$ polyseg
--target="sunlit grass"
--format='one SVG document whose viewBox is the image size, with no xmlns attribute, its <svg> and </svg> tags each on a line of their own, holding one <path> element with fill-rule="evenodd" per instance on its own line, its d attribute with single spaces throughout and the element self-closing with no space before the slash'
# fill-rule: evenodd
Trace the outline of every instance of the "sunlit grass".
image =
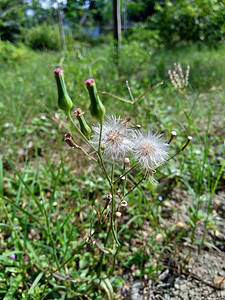
<svg viewBox="0 0 225 300">
<path fill-rule="evenodd" d="M 121 50 L 120 70 L 118 73 L 113 57 L 113 51 L 106 45 L 96 49 L 86 48 L 77 44 L 73 51 L 64 56 L 60 53 L 38 53 L 30 52 L 20 60 L 2 61 L 0 81 L 1 94 L 0 107 L 0 145 L 2 161 L 0 162 L 1 228 L 0 240 L 2 252 L 0 258 L 2 265 L 8 272 L 0 271 L 2 296 L 15 294 L 20 283 L 18 299 L 31 295 L 32 299 L 41 299 L 45 296 L 58 297 L 69 295 L 82 298 L 91 288 L 93 299 L 103 299 L 104 292 L 100 290 L 98 282 L 93 282 L 93 287 L 86 284 L 95 276 L 99 255 L 98 248 L 88 245 L 84 242 L 88 235 L 92 224 L 93 205 L 100 208 L 107 191 L 107 181 L 102 178 L 101 171 L 84 158 L 78 150 L 69 149 L 62 140 L 63 134 L 71 129 L 63 115 L 57 109 L 57 96 L 53 70 L 59 66 L 64 69 L 67 87 L 75 108 L 80 107 L 86 112 L 85 116 L 89 123 L 93 122 L 88 111 L 89 104 L 87 91 L 83 82 L 90 77 L 95 77 L 99 91 L 104 91 L 131 100 L 126 84 L 127 79 L 133 96 L 137 98 L 151 86 L 163 80 L 164 84 L 142 98 L 134 106 L 112 97 L 100 95 L 104 102 L 108 115 L 112 112 L 121 117 L 131 116 L 133 125 L 140 124 L 144 127 L 148 126 L 158 132 L 163 132 L 169 140 L 171 130 L 177 131 L 177 138 L 171 143 L 171 150 L 174 154 L 183 144 L 184 139 L 189 135 L 193 136 L 192 144 L 177 158 L 158 171 L 155 178 L 160 182 L 153 188 L 150 182 L 145 182 L 142 187 L 129 195 L 128 200 L 129 204 L 118 231 L 123 245 L 119 253 L 116 268 L 116 276 L 111 279 L 115 289 L 123 284 L 122 269 L 129 270 L 132 265 L 136 265 L 136 276 L 140 277 L 147 273 L 157 278 L 157 272 L 162 266 L 160 260 L 157 266 L 151 263 L 146 251 L 151 251 L 152 259 L 159 254 L 167 253 L 168 247 L 172 252 L 183 238 L 197 245 L 201 248 L 207 240 L 206 232 L 208 228 L 216 228 L 218 223 L 213 217 L 211 210 L 211 202 L 218 185 L 222 184 L 223 157 L 224 153 L 223 134 L 224 123 L 223 110 L 225 100 L 224 93 L 224 46 L 220 46 L 216 49 L 200 48 L 196 46 L 167 50 L 161 50 L 151 55 L 136 45 L 125 45 Z M 181 214 L 186 226 L 175 236 L 176 224 L 167 227 L 163 210 L 168 208 L 165 199 L 171 199 L 173 190 L 187 191 L 191 199 Z M 184 95 L 177 92 L 171 84 L 167 73 L 174 63 L 180 63 L 185 68 L 189 63 L 190 67 L 189 87 Z M 203 236 L 196 238 L 196 231 L 201 221 L 203 225 Z M 131 243 L 136 238 L 141 241 L 139 249 Z M 148 237 L 142 232 L 142 226 L 148 229 Z M 104 231 L 98 234 L 103 241 L 106 235 Z M 16 256 L 15 261 L 9 257 L 13 252 Z M 178 198 L 180 205 L 187 199 Z"/>
</svg>

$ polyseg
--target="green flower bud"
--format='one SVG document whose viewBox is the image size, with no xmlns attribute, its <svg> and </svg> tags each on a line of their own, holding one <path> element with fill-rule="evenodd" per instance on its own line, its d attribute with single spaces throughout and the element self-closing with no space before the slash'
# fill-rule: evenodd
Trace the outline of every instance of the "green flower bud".
<svg viewBox="0 0 225 300">
<path fill-rule="evenodd" d="M 62 69 L 58 68 L 54 70 L 54 72 L 56 80 L 58 92 L 58 107 L 62 110 L 68 115 L 73 105 L 73 104 L 67 92 L 64 80 L 63 71 Z"/>
<path fill-rule="evenodd" d="M 91 103 L 90 110 L 91 114 L 101 122 L 102 122 L 105 112 L 105 108 L 97 94 L 97 90 L 95 82 L 93 78 L 89 78 L 85 83 L 89 92 Z"/>
<path fill-rule="evenodd" d="M 101 144 L 100 148 L 101 148 L 102 151 L 105 151 L 106 147 L 106 146 Z"/>
<path fill-rule="evenodd" d="M 77 108 L 74 112 L 75 116 L 76 115 L 80 125 L 81 132 L 86 136 L 89 141 L 90 139 L 91 130 L 90 128 L 87 124 L 83 115 L 85 113 L 79 108 Z"/>
</svg>

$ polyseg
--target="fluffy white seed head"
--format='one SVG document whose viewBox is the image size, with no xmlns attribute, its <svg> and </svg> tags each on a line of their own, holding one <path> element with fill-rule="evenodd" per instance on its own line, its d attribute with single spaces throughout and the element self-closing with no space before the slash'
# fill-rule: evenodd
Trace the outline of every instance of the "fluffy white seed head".
<svg viewBox="0 0 225 300">
<path fill-rule="evenodd" d="M 134 141 L 134 145 L 132 151 L 133 156 L 135 160 L 139 163 L 141 167 L 146 169 L 151 170 L 162 164 L 168 157 L 168 153 L 167 150 L 168 144 L 163 141 L 162 136 L 161 134 L 154 134 L 150 132 L 148 132 L 136 131 L 136 137 Z"/>
<path fill-rule="evenodd" d="M 132 145 L 133 141 L 132 136 L 133 130 L 129 129 L 126 123 L 121 121 L 121 119 L 114 116 L 107 116 L 103 121 L 102 133 L 101 146 L 104 150 L 103 153 L 103 157 L 105 160 L 116 161 L 123 161 L 127 153 L 132 149 Z M 100 128 L 100 124 L 96 125 L 98 126 L 93 127 L 93 134 L 91 138 L 92 144 L 97 148 L 99 144 Z"/>
</svg>

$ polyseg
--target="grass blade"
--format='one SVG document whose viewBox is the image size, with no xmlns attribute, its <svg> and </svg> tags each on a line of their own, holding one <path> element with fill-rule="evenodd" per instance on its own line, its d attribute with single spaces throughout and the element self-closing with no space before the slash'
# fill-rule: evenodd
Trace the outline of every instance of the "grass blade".
<svg viewBox="0 0 225 300">
<path fill-rule="evenodd" d="M 3 195 L 3 188 L 4 184 L 3 179 L 3 165 L 2 160 L 0 155 L 0 196 Z"/>
<path fill-rule="evenodd" d="M 14 171 L 21 181 L 29 194 L 35 202 L 39 209 L 39 210 L 43 216 L 43 211 L 42 206 L 30 188 L 27 184 L 22 177 L 13 166 L 9 160 L 7 158 L 7 161 L 12 169 Z"/>
<path fill-rule="evenodd" d="M 6 198 L 2 196 L 0 196 L 0 198 L 3 202 L 3 200 L 10 204 L 14 207 L 21 211 L 22 212 L 26 215 L 28 216 L 36 222 L 41 226 L 41 228 L 45 230 L 45 228 L 40 222 L 38 219 L 38 218 L 35 217 L 34 214 L 29 213 L 29 212 L 18 205 L 12 201 L 7 198 Z"/>
<path fill-rule="evenodd" d="M 40 272 L 36 278 L 35 279 L 28 292 L 28 295 L 30 295 L 33 291 L 38 283 L 41 279 L 44 274 L 44 272 Z"/>
</svg>

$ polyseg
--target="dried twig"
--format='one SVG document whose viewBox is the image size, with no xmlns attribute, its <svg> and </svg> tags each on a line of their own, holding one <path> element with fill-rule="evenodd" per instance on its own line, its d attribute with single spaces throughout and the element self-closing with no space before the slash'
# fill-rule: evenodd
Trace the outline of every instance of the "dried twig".
<svg viewBox="0 0 225 300">
<path fill-rule="evenodd" d="M 116 99 L 120 100 L 124 102 L 129 103 L 133 105 L 134 104 L 142 98 L 148 93 L 152 91 L 156 88 L 164 83 L 163 81 L 162 81 L 150 88 L 141 95 L 135 99 L 133 100 L 132 101 L 124 98 L 119 97 L 115 95 L 111 94 L 107 92 L 98 92 L 104 95 L 107 95 Z M 132 99 L 134 97 L 132 96 L 129 85 L 128 86 L 127 84 L 129 93 L 130 95 Z"/>
<path fill-rule="evenodd" d="M 129 84 L 128 80 L 127 79 L 126 83 L 128 91 L 130 95 L 131 100 L 134 101 L 135 101 L 133 97 L 133 95 L 130 87 Z"/>
<path fill-rule="evenodd" d="M 65 134 L 63 139 L 71 148 L 75 148 L 79 149 L 87 156 L 93 160 L 97 161 L 94 157 L 90 156 L 82 147 L 75 143 L 75 141 L 73 139 L 71 132 L 69 132 Z"/>
</svg>

